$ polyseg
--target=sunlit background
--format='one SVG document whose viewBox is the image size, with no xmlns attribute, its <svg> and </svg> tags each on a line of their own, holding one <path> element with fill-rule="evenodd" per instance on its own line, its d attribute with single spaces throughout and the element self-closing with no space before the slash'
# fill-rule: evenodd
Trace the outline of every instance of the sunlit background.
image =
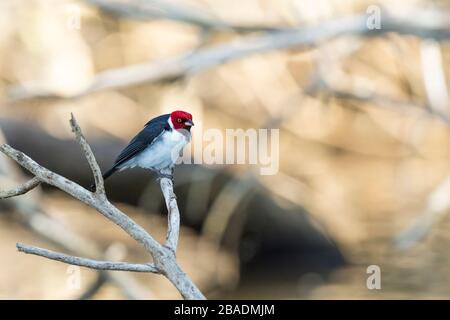
<svg viewBox="0 0 450 320">
<path fill-rule="evenodd" d="M 135 0 L 87 1 L 45 0 L 4 0 L 0 2 L 0 138 L 48 168 L 88 187 L 92 179 L 90 170 L 72 134 L 68 120 L 74 113 L 102 168 L 106 170 L 126 143 L 154 116 L 182 108 L 194 116 L 193 144 L 201 147 L 206 129 L 279 128 L 279 171 L 273 175 L 261 175 L 259 165 L 180 165 L 175 172 L 175 184 L 182 224 L 178 262 L 208 298 L 345 299 L 450 298 L 450 218 L 450 100 L 449 96 L 450 68 L 450 7 L 448 1 L 374 1 L 302 0 L 207 0 L 173 1 Z M 53 188 L 42 186 L 22 196 L 0 201 L 0 299 L 156 299 L 181 298 L 175 288 L 162 275 L 98 272 L 20 253 L 14 248 L 17 241 L 90 258 L 144 262 L 152 259 L 136 242 L 94 210 Z M 164 240 L 167 223 L 163 198 L 153 174 L 139 169 L 113 175 L 105 184 L 110 199 L 160 240 Z M 381 32 L 374 36 L 358 23 L 360 16 L 368 21 L 378 13 L 382 19 L 408 19 L 410 25 L 399 32 Z M 4 155 L 0 156 L 0 189 L 14 188 L 30 176 Z M 368 289 L 367 282 L 373 264 L 381 270 L 381 289 Z M 286 29 L 306 30 L 303 35 L 286 34 Z M 276 45 L 295 36 L 302 38 L 287 45 Z M 356 22 L 337 32 L 354 17 Z"/>
</svg>

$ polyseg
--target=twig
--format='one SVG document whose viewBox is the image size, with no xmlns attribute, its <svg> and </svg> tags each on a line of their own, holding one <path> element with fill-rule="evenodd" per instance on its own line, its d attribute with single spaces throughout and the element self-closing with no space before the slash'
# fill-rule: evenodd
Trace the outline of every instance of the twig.
<svg viewBox="0 0 450 320">
<path fill-rule="evenodd" d="M 92 172 L 95 180 L 96 192 L 100 197 L 106 198 L 104 186 L 103 176 L 102 175 L 101 170 L 97 162 L 89 145 L 83 135 L 80 128 L 75 119 L 73 113 L 71 113 L 71 117 L 70 122 L 72 129 L 75 134 L 77 142 L 79 143 L 88 162 Z"/>
<path fill-rule="evenodd" d="M 169 178 L 163 177 L 160 180 L 160 186 L 165 199 L 166 205 L 168 212 L 168 229 L 166 238 L 166 242 L 165 246 L 169 248 L 174 252 L 176 252 L 179 237 L 180 221 L 180 215 L 176 199 L 176 196 L 173 191 L 173 183 Z"/>
<path fill-rule="evenodd" d="M 13 189 L 5 191 L 0 191 L 0 199 L 3 199 L 13 197 L 24 194 L 31 190 L 35 188 L 40 184 L 40 180 L 38 178 L 34 177 L 33 178 L 29 180 L 21 185 Z"/>
<path fill-rule="evenodd" d="M 4 144 L 0 148 L 3 153 L 15 161 L 34 175 L 42 182 L 49 184 L 58 188 L 95 209 L 107 218 L 119 226 L 146 249 L 153 257 L 155 268 L 172 282 L 184 298 L 189 299 L 206 299 L 188 276 L 183 272 L 176 262 L 174 249 L 167 248 L 159 243 L 138 224 L 117 208 L 110 203 L 104 194 L 100 193 L 92 193 L 74 182 L 63 177 L 41 166 L 22 152 L 16 150 L 8 145 Z M 77 125 L 73 115 L 71 123 L 78 140 L 92 169 L 94 175 L 99 174 L 94 171 L 98 166 L 90 148 L 85 140 L 82 136 L 81 131 Z M 35 248 L 29 253 L 39 252 L 40 248 Z M 173 188 L 172 184 L 168 184 L 169 191 L 173 192 Z M 101 177 L 97 177 L 98 180 L 100 187 L 102 182 Z M 78 257 L 72 257 L 73 260 Z"/>
<path fill-rule="evenodd" d="M 383 12 L 381 29 L 369 29 L 366 24 L 368 17 L 364 14 L 330 20 L 317 25 L 298 28 L 290 28 L 279 31 L 266 32 L 262 35 L 253 37 L 247 37 L 239 41 L 234 41 L 187 53 L 171 58 L 155 62 L 139 64 L 109 70 L 99 73 L 88 87 L 75 95 L 62 97 L 48 91 L 39 91 L 20 86 L 8 88 L 9 95 L 13 101 L 35 98 L 76 98 L 102 90 L 109 89 L 116 89 L 147 82 L 155 82 L 173 79 L 199 72 L 209 68 L 258 53 L 262 53 L 278 49 L 284 49 L 293 47 L 304 48 L 317 45 L 326 40 L 346 35 L 355 36 L 369 36 L 380 35 L 392 32 L 439 40 L 450 39 L 450 26 L 442 14 L 434 13 L 433 19 L 419 14 L 414 15 L 414 19 L 408 18 L 398 18 Z"/>
<path fill-rule="evenodd" d="M 138 272 L 142 272 L 159 273 L 159 270 L 152 264 L 136 264 L 123 262 L 103 261 L 79 257 L 68 255 L 37 247 L 27 245 L 18 243 L 16 245 L 18 251 L 23 252 L 27 254 L 31 254 L 62 262 L 68 264 L 86 267 L 93 269 L 100 270 L 125 271 Z"/>
</svg>

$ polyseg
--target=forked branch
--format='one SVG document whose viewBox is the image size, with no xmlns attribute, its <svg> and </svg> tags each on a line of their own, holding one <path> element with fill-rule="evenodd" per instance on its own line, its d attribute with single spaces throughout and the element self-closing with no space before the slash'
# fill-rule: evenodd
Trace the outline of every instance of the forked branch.
<svg viewBox="0 0 450 320">
<path fill-rule="evenodd" d="M 141 264 L 123 262 L 101 261 L 72 256 L 36 247 L 21 244 L 17 244 L 18 250 L 27 253 L 70 264 L 77 265 L 99 270 L 112 270 L 160 273 L 169 279 L 185 299 L 206 299 L 188 276 L 181 270 L 176 261 L 175 255 L 179 234 L 179 225 L 180 221 L 178 208 L 171 180 L 165 177 L 161 178 L 160 183 L 167 206 L 168 212 L 169 227 L 165 247 L 156 241 L 152 236 L 132 219 L 109 202 L 104 191 L 104 184 L 100 169 L 96 161 L 91 149 L 83 135 L 73 115 L 70 122 L 77 141 L 80 145 L 93 173 L 96 186 L 96 192 L 91 192 L 74 182 L 43 167 L 26 155 L 6 144 L 0 146 L 0 151 L 15 161 L 34 175 L 34 178 L 16 189 L 0 193 L 0 198 L 4 198 L 22 194 L 31 190 L 40 183 L 45 183 L 56 187 L 93 208 L 120 227 L 144 247 L 153 258 L 153 263 L 139 263 Z"/>
</svg>

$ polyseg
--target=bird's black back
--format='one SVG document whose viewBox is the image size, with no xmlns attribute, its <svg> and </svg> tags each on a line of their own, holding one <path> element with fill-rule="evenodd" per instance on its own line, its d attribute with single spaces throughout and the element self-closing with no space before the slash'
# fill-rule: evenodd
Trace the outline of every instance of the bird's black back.
<svg viewBox="0 0 450 320">
<path fill-rule="evenodd" d="M 149 121 L 139 133 L 130 141 L 128 145 L 124 148 L 116 159 L 112 167 L 103 174 L 103 178 L 106 179 L 120 168 L 120 166 L 144 150 L 155 141 L 158 136 L 167 130 L 172 130 L 168 123 L 168 120 L 171 114 L 165 114 L 152 119 Z M 95 185 L 91 185 L 91 190 L 95 190 Z"/>
<path fill-rule="evenodd" d="M 137 134 L 122 151 L 116 159 L 114 163 L 113 167 L 117 167 L 124 163 L 135 156 L 141 152 L 154 142 L 157 137 L 166 130 L 170 130 L 171 129 L 168 123 L 168 120 L 171 114 L 165 114 L 155 118 L 151 120 L 145 125 L 144 129 Z"/>
</svg>

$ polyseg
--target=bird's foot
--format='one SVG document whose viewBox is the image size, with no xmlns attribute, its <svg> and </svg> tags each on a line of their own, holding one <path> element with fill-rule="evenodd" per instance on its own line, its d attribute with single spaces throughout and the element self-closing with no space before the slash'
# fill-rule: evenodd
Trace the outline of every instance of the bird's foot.
<svg viewBox="0 0 450 320">
<path fill-rule="evenodd" d="M 173 176 L 172 174 L 160 173 L 159 173 L 158 177 L 160 178 L 158 179 L 167 178 L 173 180 Z"/>
<path fill-rule="evenodd" d="M 170 169 L 168 169 L 162 170 L 158 172 L 159 178 L 159 179 L 166 178 L 171 180 L 173 184 L 174 181 L 173 176 L 173 172 L 174 172 L 173 168 Z"/>
</svg>

